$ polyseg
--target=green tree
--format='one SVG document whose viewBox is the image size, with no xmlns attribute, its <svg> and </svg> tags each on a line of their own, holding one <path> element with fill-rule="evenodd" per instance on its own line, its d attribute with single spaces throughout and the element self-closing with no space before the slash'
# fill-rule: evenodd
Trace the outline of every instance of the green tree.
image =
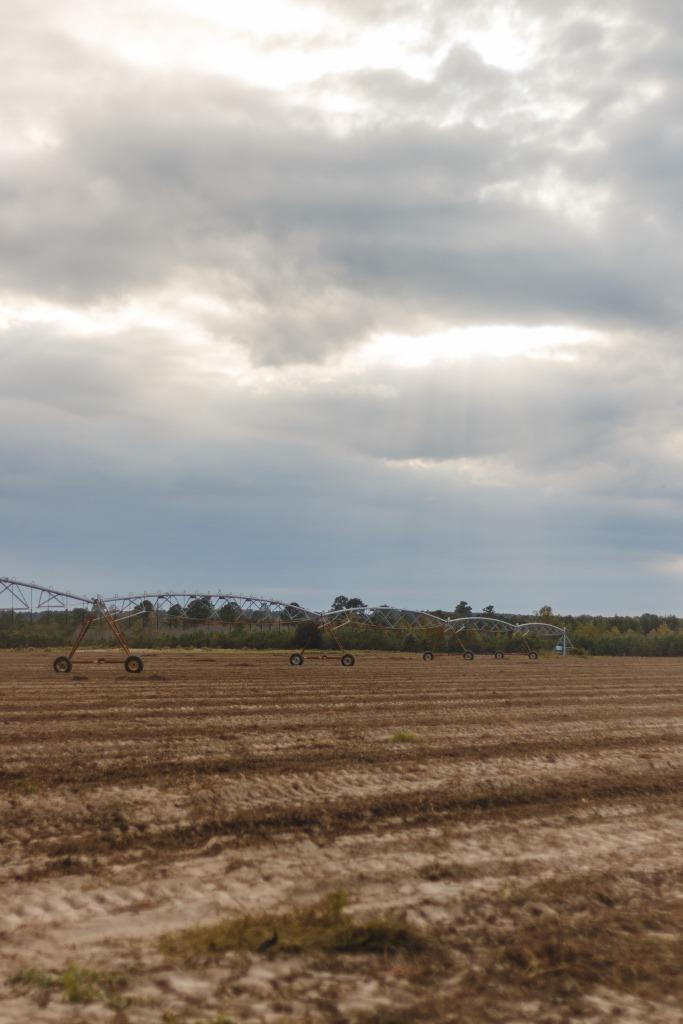
<svg viewBox="0 0 683 1024">
<path fill-rule="evenodd" d="M 196 596 L 186 605 L 185 614 L 188 619 L 202 621 L 211 618 L 214 613 L 213 607 L 209 597 Z"/>
<path fill-rule="evenodd" d="M 293 643 L 295 647 L 305 649 L 313 649 L 322 647 L 322 632 L 317 623 L 311 620 L 307 620 L 299 623 L 296 628 L 293 638 Z"/>
<path fill-rule="evenodd" d="M 184 616 L 184 610 L 180 604 L 176 603 L 169 608 L 167 613 L 168 617 L 172 624 L 177 624 Z"/>
<path fill-rule="evenodd" d="M 236 602 L 228 601 L 223 604 L 218 614 L 221 621 L 225 623 L 233 623 L 239 620 L 242 614 L 242 611 L 240 607 Z"/>
<path fill-rule="evenodd" d="M 145 599 L 134 607 L 134 611 L 142 614 L 141 616 L 144 624 L 148 624 L 150 620 L 151 615 L 154 611 L 154 607 L 151 601 L 147 599 Z"/>
<path fill-rule="evenodd" d="M 338 611 L 347 609 L 362 608 L 366 606 L 362 599 L 356 597 L 352 598 L 348 598 L 344 595 L 339 595 L 334 600 L 331 606 L 331 611 Z"/>
</svg>

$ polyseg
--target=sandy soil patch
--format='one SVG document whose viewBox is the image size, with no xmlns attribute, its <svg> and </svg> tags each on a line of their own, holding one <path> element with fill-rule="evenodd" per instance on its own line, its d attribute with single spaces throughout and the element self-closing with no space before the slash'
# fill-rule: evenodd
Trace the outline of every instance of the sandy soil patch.
<svg viewBox="0 0 683 1024">
<path fill-rule="evenodd" d="M 147 677 L 125 678 L 110 666 L 90 666 L 81 680 L 53 675 L 45 653 L 0 653 L 0 1021 L 91 1022 L 177 1024 L 482 1022 L 626 1021 L 630 1024 L 676 1024 L 683 1021 L 683 823 L 683 671 L 678 660 L 621 659 L 506 661 L 359 656 L 354 670 L 315 661 L 293 670 L 282 655 L 158 653 Z M 330 923 L 322 909 L 337 899 L 339 916 Z M 184 933 L 172 956 L 168 937 Z"/>
</svg>

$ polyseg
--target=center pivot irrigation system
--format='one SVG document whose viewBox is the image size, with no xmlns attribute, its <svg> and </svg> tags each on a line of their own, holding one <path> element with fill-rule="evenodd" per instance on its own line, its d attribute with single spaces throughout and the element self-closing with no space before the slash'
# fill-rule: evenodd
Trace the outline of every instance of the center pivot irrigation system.
<svg viewBox="0 0 683 1024">
<path fill-rule="evenodd" d="M 329 634 L 340 653 L 336 655 L 343 665 L 350 668 L 355 662 L 355 657 L 344 648 L 344 631 L 359 628 L 372 630 L 377 633 L 390 631 L 401 633 L 405 636 L 420 637 L 422 642 L 436 646 L 443 636 L 446 620 L 428 612 L 397 608 L 386 606 L 364 606 L 333 611 L 314 613 L 317 632 L 312 632 L 312 639 Z M 289 659 L 290 664 L 297 666 L 302 665 L 307 648 L 305 645 L 301 650 L 292 654 Z M 313 654 L 312 657 L 327 658 L 335 656 L 324 654 Z"/>
<path fill-rule="evenodd" d="M 365 607 L 318 613 L 317 623 L 320 633 L 329 632 L 342 653 L 340 659 L 343 665 L 354 665 L 354 656 L 345 651 L 339 635 L 344 629 L 362 626 L 380 631 L 398 631 L 413 639 L 416 648 L 422 647 L 422 657 L 424 661 L 459 653 L 467 661 L 474 660 L 475 654 L 465 642 L 471 638 L 485 636 L 493 643 L 495 660 L 502 660 L 513 645 L 524 652 L 530 660 L 536 661 L 539 654 L 531 642 L 540 639 L 551 639 L 557 652 L 565 655 L 570 644 L 565 628 L 542 621 L 515 623 L 489 616 L 471 616 L 456 618 L 444 618 L 429 612 L 395 608 L 389 606 Z M 302 665 L 306 648 L 289 656 L 292 665 Z M 438 646 L 445 649 L 435 651 Z"/>
<path fill-rule="evenodd" d="M 94 623 L 101 621 L 109 628 L 124 657 L 123 664 L 127 672 L 135 674 L 142 672 L 144 666 L 141 657 L 133 654 L 118 623 L 133 616 L 127 615 L 116 618 L 102 598 L 85 598 L 66 591 L 62 591 L 34 583 L 27 583 L 0 576 L 0 612 L 9 612 L 11 616 L 27 616 L 31 622 L 37 617 L 41 617 L 54 613 L 60 613 L 68 619 L 70 614 L 77 618 L 77 626 L 69 654 L 56 657 L 52 666 L 57 673 L 69 673 L 74 664 L 101 663 L 120 663 L 121 659 L 75 657 L 86 635 Z"/>
<path fill-rule="evenodd" d="M 537 660 L 538 654 L 533 644 L 539 640 L 550 640 L 558 653 L 565 654 L 570 645 L 565 628 L 541 621 L 514 623 L 499 618 L 483 616 L 447 618 L 428 612 L 384 606 L 364 606 L 324 612 L 311 611 L 296 604 L 274 599 L 217 592 L 210 594 L 186 591 L 170 591 L 122 596 L 88 598 L 34 583 L 25 583 L 12 578 L 0 577 L 0 612 L 32 621 L 55 613 L 76 619 L 76 628 L 69 653 L 55 658 L 53 665 L 55 672 L 69 673 L 74 665 L 96 662 L 122 664 L 128 673 L 138 674 L 143 670 L 143 660 L 128 647 L 120 623 L 142 617 L 145 623 L 155 621 L 157 627 L 188 623 L 233 630 L 256 631 L 280 631 L 304 626 L 305 642 L 288 658 L 292 666 L 301 666 L 306 657 L 338 660 L 345 667 L 353 666 L 356 658 L 346 649 L 345 641 L 369 630 L 376 634 L 402 635 L 405 649 L 420 654 L 425 661 L 458 653 L 469 662 L 476 656 L 471 646 L 493 646 L 493 656 L 499 661 L 513 649 L 527 654 L 529 660 Z M 97 622 L 110 631 L 124 658 L 86 658 L 76 656 L 89 630 Z M 335 646 L 333 653 L 322 653 L 317 647 L 327 635 Z"/>
<path fill-rule="evenodd" d="M 117 644 L 125 656 L 123 663 L 127 672 L 136 674 L 142 672 L 144 666 L 142 659 L 131 652 L 118 623 L 134 616 L 125 616 L 116 620 L 103 601 L 99 598 L 94 600 L 90 611 L 82 620 L 77 629 L 69 654 L 65 656 L 59 656 L 54 660 L 53 665 L 55 672 L 69 673 L 74 664 L 101 663 L 119 663 L 120 659 L 95 658 L 74 658 L 91 626 L 101 619 L 110 629 Z"/>
<path fill-rule="evenodd" d="M 539 654 L 530 641 L 541 638 L 553 639 L 559 653 L 566 654 L 568 643 L 566 629 L 541 621 L 514 623 L 488 616 L 469 616 L 446 620 L 446 640 L 452 640 L 457 645 L 465 660 L 473 660 L 474 652 L 464 643 L 468 636 L 488 634 L 494 639 L 494 659 L 502 660 L 512 640 L 516 640 L 530 660 L 537 660 Z M 432 661 L 436 654 L 430 650 L 425 650 L 422 658 L 427 661 Z M 440 654 L 453 653 L 448 649 Z"/>
</svg>

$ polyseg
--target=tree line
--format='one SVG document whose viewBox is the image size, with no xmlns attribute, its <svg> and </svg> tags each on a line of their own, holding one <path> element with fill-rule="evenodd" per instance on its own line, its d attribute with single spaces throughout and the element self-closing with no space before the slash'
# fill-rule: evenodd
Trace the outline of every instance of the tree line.
<svg viewBox="0 0 683 1024">
<path fill-rule="evenodd" d="M 284 609 L 278 622 L 259 620 L 257 613 L 249 620 L 237 604 L 226 602 L 216 612 L 208 597 L 196 596 L 184 607 L 176 605 L 165 611 L 157 611 L 150 601 L 144 601 L 136 608 L 139 614 L 124 624 L 126 635 L 131 643 L 147 647 L 210 647 L 272 649 L 308 647 L 334 648 L 336 643 L 329 630 L 319 630 L 315 622 L 288 621 L 288 613 Z M 595 655 L 683 656 L 683 618 L 672 614 L 664 615 L 648 612 L 637 615 L 560 615 L 547 604 L 529 613 L 497 612 L 492 604 L 478 610 L 462 599 L 450 609 L 429 609 L 430 613 L 442 618 L 461 618 L 476 615 L 499 618 L 512 623 L 541 620 L 566 629 L 570 643 L 569 653 Z M 69 611 L 27 612 L 0 612 L 0 647 L 51 647 L 67 645 L 87 609 L 76 608 Z M 380 629 L 358 622 L 339 630 L 336 635 L 342 644 L 353 649 L 400 650 L 444 649 L 449 642 L 438 629 Z M 517 641 L 485 634 L 481 636 L 467 633 L 461 637 L 470 650 L 481 651 L 500 645 L 515 646 Z M 368 607 L 361 598 L 338 595 L 331 604 L 330 611 L 359 610 Z M 111 643 L 111 634 L 100 626 L 94 628 L 87 638 L 91 646 Z M 554 646 L 551 638 L 544 646 Z M 289 606 L 296 610 L 296 601 Z"/>
</svg>

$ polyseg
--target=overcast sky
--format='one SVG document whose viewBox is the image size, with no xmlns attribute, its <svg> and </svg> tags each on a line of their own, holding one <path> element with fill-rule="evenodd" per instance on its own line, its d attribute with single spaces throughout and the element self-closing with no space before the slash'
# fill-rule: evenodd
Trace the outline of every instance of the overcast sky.
<svg viewBox="0 0 683 1024">
<path fill-rule="evenodd" d="M 604 0 L 599 4 L 529 0 L 456 4 L 449 0 L 115 0 L 0 0 L 0 573 L 91 594 L 187 587 L 262 594 L 325 609 L 337 593 L 405 606 L 453 608 L 459 599 L 516 612 L 550 604 L 561 612 L 683 612 L 683 353 L 680 324 L 683 307 L 683 6 L 679 0 Z"/>
</svg>

